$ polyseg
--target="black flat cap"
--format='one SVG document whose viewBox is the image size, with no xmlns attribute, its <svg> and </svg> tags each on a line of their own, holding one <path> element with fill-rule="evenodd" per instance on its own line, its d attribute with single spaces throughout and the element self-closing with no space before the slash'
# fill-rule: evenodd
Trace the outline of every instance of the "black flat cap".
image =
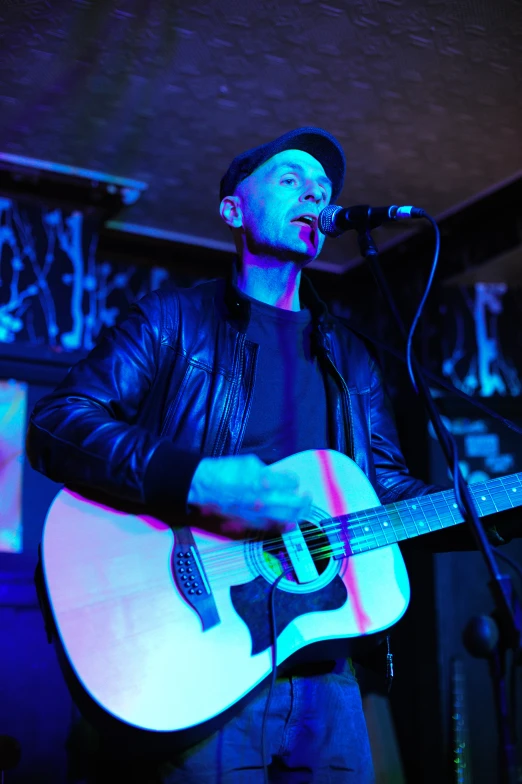
<svg viewBox="0 0 522 784">
<path fill-rule="evenodd" d="M 314 127 L 302 127 L 286 133 L 274 140 L 244 152 L 234 158 L 220 183 L 220 201 L 226 196 L 232 195 L 238 185 L 266 161 L 278 153 L 290 149 L 297 149 L 308 153 L 318 160 L 322 165 L 326 174 L 332 183 L 332 192 L 331 203 L 335 202 L 343 186 L 346 167 L 345 155 L 341 146 L 334 136 L 322 129 Z"/>
</svg>

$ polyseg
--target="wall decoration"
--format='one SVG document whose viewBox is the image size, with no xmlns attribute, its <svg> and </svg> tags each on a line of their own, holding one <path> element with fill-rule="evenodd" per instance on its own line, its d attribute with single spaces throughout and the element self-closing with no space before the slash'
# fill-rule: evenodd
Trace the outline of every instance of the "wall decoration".
<svg viewBox="0 0 522 784">
<path fill-rule="evenodd" d="M 0 198 L 0 342 L 21 342 L 49 347 L 58 351 L 91 350 L 102 328 L 111 326 L 127 312 L 128 304 L 158 286 L 169 274 L 162 268 L 110 262 L 96 258 L 98 221 L 77 210 L 66 208 L 52 208 Z"/>
<path fill-rule="evenodd" d="M 484 397 L 498 396 L 519 397 L 522 391 L 522 368 L 519 349 L 522 333 L 520 326 L 520 290 L 510 290 L 504 283 L 478 283 L 473 286 L 442 290 L 439 311 L 441 319 L 437 333 L 443 373 L 454 386 L 468 394 Z"/>
<path fill-rule="evenodd" d="M 0 552 L 18 553 L 22 552 L 22 480 L 24 445 L 26 426 L 27 390 L 25 383 L 13 381 L 0 381 Z"/>
</svg>

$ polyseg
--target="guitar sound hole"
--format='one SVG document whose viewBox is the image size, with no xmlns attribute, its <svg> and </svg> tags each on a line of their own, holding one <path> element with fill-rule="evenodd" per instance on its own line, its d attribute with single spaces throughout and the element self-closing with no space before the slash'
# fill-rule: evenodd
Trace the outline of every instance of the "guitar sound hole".
<svg viewBox="0 0 522 784">
<path fill-rule="evenodd" d="M 324 572 L 328 565 L 332 556 L 332 552 L 328 538 L 321 529 L 309 522 L 305 522 L 298 525 L 303 534 L 308 548 L 316 567 L 319 576 Z M 263 560 L 275 577 L 279 576 L 282 572 L 286 572 L 286 579 L 292 582 L 298 582 L 284 543 L 283 539 L 279 537 L 263 544 Z"/>
</svg>

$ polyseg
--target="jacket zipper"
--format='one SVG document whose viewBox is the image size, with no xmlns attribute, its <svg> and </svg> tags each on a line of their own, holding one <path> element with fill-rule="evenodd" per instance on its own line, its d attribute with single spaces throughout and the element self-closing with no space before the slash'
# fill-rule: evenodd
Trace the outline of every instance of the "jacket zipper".
<svg viewBox="0 0 522 784">
<path fill-rule="evenodd" d="M 234 361 L 233 382 L 232 380 L 231 388 L 228 393 L 226 402 L 221 419 L 214 447 L 211 456 L 213 457 L 220 456 L 222 452 L 232 408 L 232 401 L 234 396 L 241 381 L 241 372 L 237 370 L 238 366 L 242 370 L 244 363 L 244 359 L 246 336 L 244 333 L 238 333 L 236 340 L 236 355 Z"/>
<path fill-rule="evenodd" d="M 351 403 L 348 388 L 343 376 L 338 369 L 333 359 L 331 350 L 327 346 L 327 339 L 323 329 L 319 326 L 319 331 L 322 337 L 323 345 L 325 356 L 333 372 L 337 377 L 340 383 L 342 392 L 342 406 L 345 418 L 348 425 L 348 445 L 350 453 L 350 457 L 354 460 L 354 443 L 353 424 Z"/>
</svg>

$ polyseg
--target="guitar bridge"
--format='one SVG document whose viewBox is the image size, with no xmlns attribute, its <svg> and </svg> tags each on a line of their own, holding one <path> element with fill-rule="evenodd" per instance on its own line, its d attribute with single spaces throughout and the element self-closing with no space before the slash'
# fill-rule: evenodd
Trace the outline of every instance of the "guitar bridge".
<svg viewBox="0 0 522 784">
<path fill-rule="evenodd" d="M 190 527 L 175 529 L 175 544 L 171 557 L 171 571 L 177 587 L 181 595 L 198 615 L 202 624 L 203 631 L 211 628 L 219 623 L 220 619 L 208 580 L 195 542 Z"/>
</svg>

